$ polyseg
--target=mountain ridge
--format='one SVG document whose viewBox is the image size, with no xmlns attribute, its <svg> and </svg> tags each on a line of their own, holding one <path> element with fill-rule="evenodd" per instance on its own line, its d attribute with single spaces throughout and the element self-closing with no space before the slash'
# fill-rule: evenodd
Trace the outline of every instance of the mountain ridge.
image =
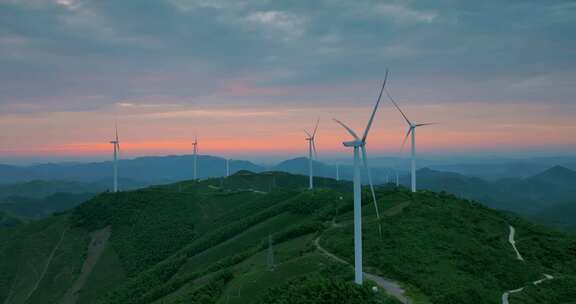
<svg viewBox="0 0 576 304">
<path fill-rule="evenodd" d="M 0 301 L 37 303 L 58 302 L 77 279 L 90 243 L 91 233 L 110 228 L 111 234 L 99 259 L 80 289 L 78 303 L 192 303 L 211 285 L 210 303 L 247 303 L 261 299 L 267 289 L 283 286 L 288 280 L 316 276 L 346 281 L 352 278 L 349 268 L 338 264 L 315 249 L 314 242 L 319 235 L 322 245 L 350 263 L 352 206 L 351 183 L 318 177 L 318 190 L 306 190 L 307 176 L 277 172 L 255 173 L 241 171 L 227 178 L 213 178 L 200 181 L 186 181 L 117 193 L 103 193 L 68 212 L 6 230 L 0 230 Z M 378 237 L 373 206 L 368 199 L 368 189 L 364 187 L 365 262 L 374 272 L 396 280 L 425 303 L 439 304 L 455 298 L 460 303 L 497 303 L 502 292 L 535 280 L 542 272 L 569 275 L 570 268 L 576 270 L 576 256 L 569 250 L 576 242 L 568 236 L 448 194 L 425 191 L 411 193 L 403 189 L 376 187 L 376 194 L 382 210 L 383 239 Z M 517 228 L 520 249 L 528 262 L 519 264 L 507 241 L 509 222 Z M 46 269 L 46 279 L 38 280 L 30 264 Z M 269 237 L 273 242 L 274 270 L 270 271 Z M 10 289 L 14 282 L 20 282 L 18 290 Z M 437 265 L 443 265 L 446 275 L 442 275 Z M 470 252 L 487 253 L 470 257 Z M 489 265 L 491 271 L 480 271 Z M 55 276 L 59 284 L 53 285 Z"/>
</svg>

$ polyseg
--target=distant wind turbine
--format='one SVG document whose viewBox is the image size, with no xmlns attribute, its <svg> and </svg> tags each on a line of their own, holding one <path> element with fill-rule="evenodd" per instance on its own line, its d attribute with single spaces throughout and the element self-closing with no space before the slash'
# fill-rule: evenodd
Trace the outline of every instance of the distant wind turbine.
<svg viewBox="0 0 576 304">
<path fill-rule="evenodd" d="M 387 90 L 386 89 L 386 93 L 388 97 L 401 114 L 407 123 L 409 128 L 405 137 L 402 144 L 401 151 L 402 151 L 409 136 L 411 135 L 411 191 L 415 193 L 417 188 L 416 185 L 416 143 L 415 134 L 416 128 L 434 124 L 432 123 L 421 123 L 417 124 L 410 121 L 405 114 L 400 108 Z"/>
<path fill-rule="evenodd" d="M 354 242 L 355 256 L 354 254 L 355 283 L 362 284 L 363 280 L 362 259 L 362 221 L 361 198 L 360 152 L 361 149 L 363 165 L 367 173 L 378 222 L 381 234 L 380 217 L 370 171 L 368 166 L 368 162 L 366 148 L 366 140 L 380 102 L 388 77 L 388 70 L 386 70 L 386 75 L 380 93 L 369 120 L 363 135 L 361 138 L 349 127 L 340 121 L 335 119 L 336 122 L 346 129 L 349 134 L 353 137 L 354 140 L 343 142 L 344 147 L 353 147 L 354 151 L 353 167 L 354 211 Z"/>
<path fill-rule="evenodd" d="M 229 177 L 230 175 L 230 166 L 229 161 L 230 161 L 227 157 L 226 162 L 226 176 Z"/>
<path fill-rule="evenodd" d="M 315 126 L 314 130 L 311 135 L 307 130 L 304 130 L 308 137 L 305 139 L 308 141 L 309 145 L 309 189 L 313 189 L 313 163 L 314 159 L 317 159 L 317 153 L 315 145 L 315 137 L 317 130 L 319 122 L 319 119 L 318 119 Z"/>
<path fill-rule="evenodd" d="M 336 167 L 336 180 L 339 181 L 340 179 L 339 169 L 339 165 L 337 162 Z"/>
<path fill-rule="evenodd" d="M 114 192 L 118 192 L 118 156 L 120 149 L 117 124 L 115 124 L 115 139 L 109 142 L 114 145 L 113 146 L 113 151 L 114 149 L 113 156 L 114 160 L 113 161 L 113 190 Z"/>
<path fill-rule="evenodd" d="M 197 140 L 197 136 L 196 135 L 193 144 L 192 142 L 193 148 L 193 157 L 194 167 L 193 176 L 194 180 L 197 180 L 197 144 L 198 144 Z"/>
</svg>

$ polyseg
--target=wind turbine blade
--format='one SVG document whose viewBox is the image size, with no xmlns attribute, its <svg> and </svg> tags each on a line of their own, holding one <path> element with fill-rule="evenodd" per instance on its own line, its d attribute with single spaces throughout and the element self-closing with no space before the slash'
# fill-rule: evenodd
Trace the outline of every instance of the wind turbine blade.
<svg viewBox="0 0 576 304">
<path fill-rule="evenodd" d="M 412 126 L 412 124 L 410 120 L 409 120 L 405 114 L 400 108 L 392 97 L 389 93 L 387 89 L 386 91 L 386 94 L 389 99 L 398 110 L 409 125 Z"/>
<path fill-rule="evenodd" d="M 117 123 L 115 123 L 115 134 L 116 142 L 119 142 L 118 136 L 118 132 Z"/>
<path fill-rule="evenodd" d="M 350 128 L 340 121 L 336 119 L 333 120 L 336 122 L 346 129 L 349 133 L 350 134 L 357 140 L 359 140 L 359 138 L 355 132 Z"/>
<path fill-rule="evenodd" d="M 420 124 L 416 124 L 415 127 L 418 127 L 430 125 L 435 125 L 439 123 L 422 123 Z"/>
<path fill-rule="evenodd" d="M 363 164 L 367 174 L 370 188 L 373 201 L 374 205 L 376 211 L 377 219 L 380 219 L 379 211 L 376 199 L 375 192 L 373 185 L 371 173 L 368 164 L 366 148 L 363 144 L 361 147 L 362 151 L 362 156 Z"/>
<path fill-rule="evenodd" d="M 312 137 L 314 137 L 317 131 L 319 123 L 319 118 L 318 118 L 313 132 Z"/>
<path fill-rule="evenodd" d="M 306 130 L 304 128 L 304 131 L 310 139 L 312 136 L 313 135 L 309 135 L 311 134 Z"/>
<path fill-rule="evenodd" d="M 382 238 L 382 223 L 381 225 L 379 210 L 375 194 L 375 190 L 374 189 L 370 170 L 368 165 L 367 154 L 365 145 L 361 145 L 362 153 L 362 157 L 364 166 L 367 173 L 370 188 L 373 201 L 376 213 L 380 238 Z"/>
<path fill-rule="evenodd" d="M 402 153 L 404 149 L 406 143 L 413 129 L 414 128 L 410 127 L 406 135 L 407 136 L 405 136 L 400 149 L 400 153 Z"/>
<path fill-rule="evenodd" d="M 385 78 L 378 97 L 377 101 L 375 105 L 368 123 L 363 136 L 362 141 L 365 141 L 367 137 L 369 131 L 373 122 L 374 117 L 378 108 L 383 92 L 385 88 L 389 72 L 388 73 L 388 69 L 386 69 L 386 73 Z"/>
<path fill-rule="evenodd" d="M 314 158 L 317 160 L 318 159 L 317 152 L 315 144 L 315 142 L 312 138 L 312 147 L 314 154 Z"/>
</svg>

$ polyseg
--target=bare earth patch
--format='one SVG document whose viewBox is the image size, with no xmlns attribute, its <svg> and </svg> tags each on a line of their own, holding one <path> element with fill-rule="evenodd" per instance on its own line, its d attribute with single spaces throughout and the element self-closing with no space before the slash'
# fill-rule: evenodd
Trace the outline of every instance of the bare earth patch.
<svg viewBox="0 0 576 304">
<path fill-rule="evenodd" d="M 91 241 L 88 247 L 87 255 L 81 270 L 81 273 L 72 286 L 66 293 L 60 302 L 63 304 L 73 304 L 77 303 L 80 290 L 83 288 L 87 279 L 107 245 L 111 233 L 111 229 L 109 226 L 91 233 Z"/>
</svg>

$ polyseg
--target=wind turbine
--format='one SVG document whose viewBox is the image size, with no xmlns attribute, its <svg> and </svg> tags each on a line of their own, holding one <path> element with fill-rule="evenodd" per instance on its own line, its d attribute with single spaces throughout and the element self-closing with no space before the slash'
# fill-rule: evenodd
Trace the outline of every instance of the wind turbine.
<svg viewBox="0 0 576 304">
<path fill-rule="evenodd" d="M 193 177 L 195 181 L 197 178 L 197 144 L 198 144 L 197 140 L 197 136 L 196 135 L 193 144 L 192 142 L 193 148 L 193 158 L 194 166 Z"/>
<path fill-rule="evenodd" d="M 314 130 L 311 135 L 307 130 L 304 130 L 308 137 L 305 139 L 308 141 L 309 145 L 309 189 L 313 189 L 313 160 L 318 158 L 317 157 L 317 153 L 315 145 L 315 137 L 319 122 L 319 119 L 318 119 L 315 126 Z"/>
<path fill-rule="evenodd" d="M 230 166 L 229 161 L 230 161 L 227 157 L 226 162 L 226 176 L 229 177 L 230 175 Z"/>
<path fill-rule="evenodd" d="M 114 149 L 113 156 L 114 160 L 113 161 L 113 192 L 118 192 L 118 156 L 120 149 L 117 124 L 115 124 L 115 139 L 109 142 L 114 145 L 113 146 L 113 151 Z"/>
<path fill-rule="evenodd" d="M 366 148 L 366 140 L 381 99 L 388 77 L 388 70 L 386 70 L 386 75 L 376 103 L 363 135 L 361 138 L 350 128 L 340 121 L 335 119 L 336 122 L 346 129 L 349 134 L 353 137 L 354 140 L 343 142 L 344 147 L 353 147 L 353 167 L 354 211 L 354 240 L 355 258 L 354 262 L 355 276 L 355 283 L 362 284 L 363 280 L 362 259 L 362 220 L 361 197 L 360 153 L 362 153 L 362 159 L 364 167 L 367 172 L 371 192 L 381 234 L 380 218 L 370 171 L 369 171 Z"/>
<path fill-rule="evenodd" d="M 336 167 L 336 180 L 339 181 L 340 179 L 339 169 L 339 165 L 337 162 Z"/>
<path fill-rule="evenodd" d="M 409 128 L 401 146 L 401 151 L 402 151 L 409 136 L 411 135 L 411 191 L 415 193 L 417 188 L 416 185 L 416 143 L 415 134 L 416 128 L 434 124 L 432 123 L 419 123 L 417 124 L 410 121 L 405 114 L 400 108 L 392 97 L 386 89 L 386 93 L 388 97 L 401 114 L 407 123 Z"/>
</svg>

